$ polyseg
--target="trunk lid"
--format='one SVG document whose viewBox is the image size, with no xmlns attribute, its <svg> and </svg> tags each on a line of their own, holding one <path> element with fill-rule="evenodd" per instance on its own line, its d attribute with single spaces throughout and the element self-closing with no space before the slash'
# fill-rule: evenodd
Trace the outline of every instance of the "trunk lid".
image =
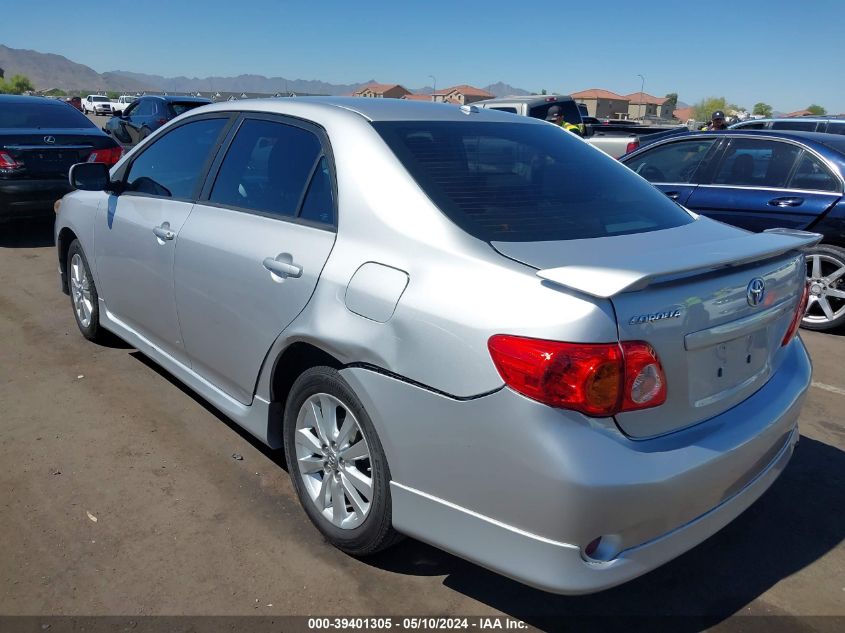
<svg viewBox="0 0 845 633">
<path fill-rule="evenodd" d="M 33 128 L 31 129 L 12 129 L 0 136 L 0 148 L 24 164 L 24 169 L 14 173 L 14 177 L 66 177 L 69 169 L 73 164 L 86 161 L 92 150 L 114 146 L 115 142 L 96 129 L 66 129 Z"/>
<path fill-rule="evenodd" d="M 629 436 L 643 438 L 663 434 L 709 419 L 738 404 L 762 386 L 776 370 L 783 354 L 782 339 L 792 318 L 806 274 L 800 249 L 818 243 L 820 235 L 779 229 L 754 235 L 701 217 L 696 222 L 667 230 L 587 240 L 531 243 L 493 243 L 500 253 L 539 269 L 537 274 L 546 281 L 611 301 L 616 314 L 619 340 L 645 340 L 656 350 L 667 378 L 667 401 L 659 407 L 616 415 L 617 424 Z M 761 280 L 764 288 L 761 297 L 754 291 Z"/>
</svg>

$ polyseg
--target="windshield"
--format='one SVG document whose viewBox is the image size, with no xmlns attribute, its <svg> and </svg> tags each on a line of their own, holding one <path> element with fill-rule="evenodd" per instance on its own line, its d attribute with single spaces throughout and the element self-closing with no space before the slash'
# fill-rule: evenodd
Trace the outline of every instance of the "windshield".
<svg viewBox="0 0 845 633">
<path fill-rule="evenodd" d="M 89 128 L 97 126 L 77 110 L 65 104 L 50 102 L 39 103 L 34 102 L 23 105 L 18 103 L 10 104 L 0 104 L 0 129 L 7 128 L 19 129 L 34 128 Z"/>
<path fill-rule="evenodd" d="M 95 96 L 90 99 L 94 102 L 107 102 L 110 100 L 106 97 L 102 96 Z"/>
<path fill-rule="evenodd" d="M 444 214 L 469 234 L 485 241 L 535 241 L 579 239 L 644 232 L 676 227 L 693 221 L 691 216 L 644 180 L 616 161 L 591 147 L 575 136 L 551 125 L 516 123 L 458 122 L 415 122 L 377 122 L 372 124 L 419 185 Z"/>
</svg>

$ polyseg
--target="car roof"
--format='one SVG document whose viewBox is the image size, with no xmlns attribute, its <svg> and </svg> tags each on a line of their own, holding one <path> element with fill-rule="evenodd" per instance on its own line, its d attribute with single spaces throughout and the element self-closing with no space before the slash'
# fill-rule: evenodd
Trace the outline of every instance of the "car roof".
<svg viewBox="0 0 845 633">
<path fill-rule="evenodd" d="M 187 96 L 163 95 L 142 95 L 141 97 L 137 97 L 138 100 L 147 99 L 156 99 L 168 102 L 196 103 L 207 104 L 213 103 L 211 100 L 203 97 Z M 131 95 L 122 95 L 126 97 Z"/>
<path fill-rule="evenodd" d="M 693 131 L 667 138 L 666 142 L 695 137 L 711 138 L 716 137 L 752 137 L 781 138 L 787 140 L 795 140 L 808 143 L 810 145 L 822 145 L 829 147 L 828 142 L 835 140 L 842 140 L 842 135 L 825 133 L 794 130 L 747 129 L 729 129 L 718 131 Z M 644 149 L 652 146 L 648 144 Z"/>
<path fill-rule="evenodd" d="M 812 122 L 814 123 L 832 121 L 840 121 L 845 120 L 844 118 L 838 115 L 826 115 L 813 117 L 809 116 L 805 117 L 778 117 L 754 119 L 749 119 L 735 123 L 734 126 L 740 127 L 756 123 L 779 122 Z"/>
<path fill-rule="evenodd" d="M 51 99 L 39 96 L 9 95 L 0 95 L 0 103 L 9 104 L 19 104 L 21 105 L 37 103 L 66 106 L 61 100 Z"/>
<path fill-rule="evenodd" d="M 344 97 L 285 97 L 281 98 L 253 99 L 221 102 L 202 108 L 201 112 L 222 111 L 242 111 L 253 112 L 257 111 L 284 114 L 289 114 L 295 109 L 300 115 L 305 111 L 312 110 L 314 115 L 329 111 L 354 113 L 371 122 L 382 121 L 478 121 L 494 122 L 498 121 L 519 124 L 531 124 L 550 125 L 542 121 L 528 117 L 516 117 L 507 113 L 469 106 L 458 106 L 450 104 L 386 98 Z M 200 114 L 199 110 L 191 114 Z"/>
</svg>

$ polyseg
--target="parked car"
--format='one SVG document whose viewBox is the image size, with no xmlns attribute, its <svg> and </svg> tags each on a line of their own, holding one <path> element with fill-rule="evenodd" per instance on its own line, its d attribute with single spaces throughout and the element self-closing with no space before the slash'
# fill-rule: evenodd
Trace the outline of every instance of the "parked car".
<svg viewBox="0 0 845 633">
<path fill-rule="evenodd" d="M 138 97 L 134 95 L 122 95 L 114 102 L 112 102 L 112 110 L 113 114 L 118 113 L 124 112 L 132 103 L 138 99 Z"/>
<path fill-rule="evenodd" d="M 753 234 L 689 213 L 611 158 L 543 122 L 481 108 L 396 100 L 331 97 L 224 102 L 188 112 L 141 143 L 114 168 L 81 163 L 70 170 L 76 191 L 63 198 L 55 226 L 61 280 L 82 335 L 95 340 L 107 330 L 121 336 L 270 447 L 284 446 L 292 482 L 307 515 L 330 543 L 353 555 L 372 554 L 408 534 L 531 585 L 553 592 L 584 593 L 619 584 L 657 567 L 712 535 L 756 500 L 783 471 L 798 438 L 797 418 L 811 379 L 811 362 L 796 332 L 806 296 L 803 248 L 818 242 L 815 234 L 789 230 Z"/>
<path fill-rule="evenodd" d="M 758 130 L 783 130 L 816 132 L 845 135 L 845 119 L 826 117 L 791 117 L 789 118 L 777 118 L 748 120 L 731 125 L 729 129 Z"/>
<path fill-rule="evenodd" d="M 107 122 L 103 129 L 121 143 L 127 145 L 134 145 L 148 136 L 154 131 L 175 117 L 194 108 L 211 103 L 209 99 L 194 97 L 160 96 L 142 96 L 128 106 L 125 111 L 118 113 Z"/>
<path fill-rule="evenodd" d="M 579 126 L 587 142 L 611 156 L 617 158 L 638 148 L 646 135 L 667 131 L 671 128 L 661 126 L 644 126 L 636 124 L 636 131 L 632 130 L 629 122 L 627 126 L 611 125 L 595 125 L 596 119 L 591 120 L 588 126 L 584 120 L 582 107 L 586 109 L 585 104 L 577 104 L 571 97 L 563 95 L 531 95 L 523 97 L 505 97 L 481 101 L 473 104 L 478 107 L 497 110 L 545 120 L 548 110 L 553 106 L 560 106 L 566 122 Z"/>
<path fill-rule="evenodd" d="M 652 183 L 674 200 L 695 212 L 752 231 L 760 231 L 776 227 L 785 227 L 816 232 L 823 235 L 823 242 L 809 251 L 807 261 L 807 276 L 811 290 L 809 306 L 801 324 L 807 329 L 829 330 L 845 324 L 845 202 L 842 197 L 845 180 L 845 137 L 838 135 L 793 132 L 730 130 L 725 132 L 690 133 L 657 143 L 623 158 L 622 162 Z"/>
<path fill-rule="evenodd" d="M 33 217 L 52 216 L 54 203 L 71 189 L 68 180 L 68 169 L 75 163 L 87 161 L 101 162 L 108 166 L 114 165 L 121 156 L 122 150 L 115 142 L 96 127 L 90 120 L 61 101 L 25 96 L 0 95 L 0 222 Z"/>
<path fill-rule="evenodd" d="M 98 115 L 109 115 L 113 113 L 112 104 L 110 100 L 107 96 L 99 95 L 87 95 L 81 102 L 82 112 L 86 114 L 91 113 Z"/>
<path fill-rule="evenodd" d="M 70 96 L 72 97 L 67 97 L 63 100 L 76 109 L 82 112 L 82 104 L 80 96 Z"/>
</svg>

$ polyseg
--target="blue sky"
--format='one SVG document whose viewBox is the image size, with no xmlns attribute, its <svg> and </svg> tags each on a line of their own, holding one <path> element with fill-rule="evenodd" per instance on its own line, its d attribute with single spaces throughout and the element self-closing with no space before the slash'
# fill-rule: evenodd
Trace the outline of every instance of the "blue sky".
<svg viewBox="0 0 845 633">
<path fill-rule="evenodd" d="M 348 83 L 372 79 L 416 88 L 431 83 L 430 75 L 436 76 L 439 88 L 461 83 L 483 86 L 499 80 L 530 90 L 568 93 L 599 86 L 625 95 L 640 89 L 639 73 L 645 76 L 645 91 L 660 96 L 676 91 L 689 104 L 708 96 L 725 96 L 729 101 L 749 108 L 757 101 L 767 102 L 777 110 L 792 111 L 816 102 L 832 113 L 845 112 L 845 34 L 841 0 L 705 2 L 563 2 L 467 1 L 391 2 L 292 2 L 276 0 L 113 0 L 106 2 L 56 0 L 0 1 L 0 44 L 61 54 L 100 72 L 119 69 L 173 76 L 233 75 L 247 73 Z"/>
</svg>

